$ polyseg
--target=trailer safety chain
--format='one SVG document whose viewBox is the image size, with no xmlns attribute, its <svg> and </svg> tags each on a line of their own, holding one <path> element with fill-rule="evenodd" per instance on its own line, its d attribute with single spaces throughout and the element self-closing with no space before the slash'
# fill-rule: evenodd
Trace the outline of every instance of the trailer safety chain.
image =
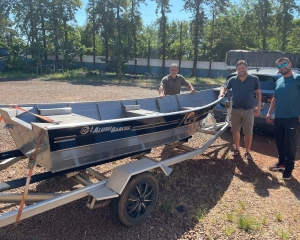
<svg viewBox="0 0 300 240">
<path fill-rule="evenodd" d="M 28 192 L 30 182 L 33 171 L 33 167 L 34 168 L 37 155 L 43 132 L 43 130 L 41 130 L 39 134 L 35 149 L 34 153 L 29 157 L 28 167 L 27 168 L 29 169 L 28 172 L 25 186 L 21 201 L 19 208 L 18 214 L 17 215 L 16 222 L 17 224 L 20 220 L 24 206 L 25 202 Z"/>
</svg>

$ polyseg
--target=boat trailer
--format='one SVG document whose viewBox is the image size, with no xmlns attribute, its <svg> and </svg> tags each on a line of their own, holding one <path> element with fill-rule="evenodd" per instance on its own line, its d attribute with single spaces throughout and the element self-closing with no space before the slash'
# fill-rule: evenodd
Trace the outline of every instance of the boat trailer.
<svg viewBox="0 0 300 240">
<path fill-rule="evenodd" d="M 170 146 L 187 151 L 186 153 L 164 160 L 159 161 L 148 157 L 143 153 L 134 157 L 138 160 L 116 167 L 112 172 L 111 176 L 107 178 L 101 173 L 91 168 L 92 166 L 85 166 L 52 173 L 53 172 L 46 172 L 38 174 L 32 176 L 30 184 L 54 177 L 64 175 L 68 178 L 72 178 L 84 187 L 65 193 L 29 193 L 26 197 L 25 202 L 32 205 L 25 206 L 18 220 L 22 220 L 68 203 L 72 202 L 81 198 L 88 197 L 87 207 L 91 209 L 106 206 L 110 203 L 113 215 L 122 223 L 128 226 L 137 224 L 145 219 L 152 211 L 156 203 L 158 196 L 158 181 L 149 170 L 158 169 L 164 172 L 166 176 L 170 175 L 172 171 L 171 165 L 190 159 L 201 154 L 212 145 L 215 140 L 229 127 L 230 121 L 227 117 L 225 122 L 217 123 L 212 115 L 209 115 L 210 120 L 208 124 L 200 129 L 201 132 L 212 134 L 212 136 L 201 148 L 195 149 L 185 145 L 183 141 L 175 142 Z M 26 158 L 19 149 L 0 153 L 0 171 L 5 169 L 17 162 Z M 6 182 L 0 183 L 0 192 L 2 192 L 24 186 L 26 182 L 26 178 L 22 178 Z M 19 210 L 16 210 L 0 215 L 0 227 L 2 227 L 16 222 Z M 10 193 L 0 194 L 0 203 L 20 203 L 23 194 Z M 85 170 L 90 174 L 97 178 L 100 182 L 94 183 L 80 174 L 80 170 Z M 228 108 L 227 116 L 229 116 L 230 107 Z"/>
</svg>

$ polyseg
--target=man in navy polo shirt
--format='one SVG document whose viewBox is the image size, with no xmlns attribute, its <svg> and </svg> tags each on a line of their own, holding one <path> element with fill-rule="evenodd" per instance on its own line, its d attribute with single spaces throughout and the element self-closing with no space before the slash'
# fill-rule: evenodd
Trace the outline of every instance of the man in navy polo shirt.
<svg viewBox="0 0 300 240">
<path fill-rule="evenodd" d="M 231 123 L 231 129 L 235 146 L 235 148 L 232 153 L 233 156 L 240 156 L 240 130 L 242 126 L 244 136 L 245 146 L 246 151 L 244 157 L 249 160 L 253 160 L 253 159 L 250 153 L 250 149 L 252 142 L 253 129 L 254 121 L 254 116 L 258 116 L 260 114 L 261 106 L 261 94 L 259 80 L 256 76 L 250 75 L 247 72 L 247 63 L 243 60 L 239 60 L 236 65 L 237 76 L 233 76 L 228 80 L 226 82 L 221 89 L 219 97 L 224 97 L 225 91 L 232 89 L 232 100 Z M 254 93 L 256 93 L 257 107 L 254 106 Z"/>
<path fill-rule="evenodd" d="M 287 180 L 291 178 L 294 167 L 294 162 L 296 157 L 298 129 L 300 120 L 300 74 L 295 74 L 292 70 L 292 64 L 288 58 L 282 57 L 277 60 L 276 62 L 279 72 L 284 76 L 276 81 L 275 95 L 271 102 L 266 119 L 269 124 L 271 121 L 270 115 L 275 109 L 274 129 L 275 137 L 279 158 L 278 162 L 268 168 L 272 171 L 283 171 L 283 179 Z"/>
</svg>

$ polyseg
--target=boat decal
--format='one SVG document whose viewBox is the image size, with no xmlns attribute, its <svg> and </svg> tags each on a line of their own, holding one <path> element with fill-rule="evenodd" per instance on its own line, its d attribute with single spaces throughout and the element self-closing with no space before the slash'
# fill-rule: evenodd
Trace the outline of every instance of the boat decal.
<svg viewBox="0 0 300 240">
<path fill-rule="evenodd" d="M 86 134 L 90 131 L 90 127 L 86 127 L 88 126 L 81 128 L 80 132 L 82 135 Z"/>
<path fill-rule="evenodd" d="M 112 126 L 102 127 L 95 127 L 94 129 L 94 126 L 90 127 L 86 126 L 82 128 L 81 128 L 80 132 L 83 136 L 84 135 L 88 133 L 92 133 L 90 134 L 96 133 L 109 132 L 114 133 L 112 132 L 129 131 L 131 128 L 131 126 L 117 127 Z"/>
</svg>

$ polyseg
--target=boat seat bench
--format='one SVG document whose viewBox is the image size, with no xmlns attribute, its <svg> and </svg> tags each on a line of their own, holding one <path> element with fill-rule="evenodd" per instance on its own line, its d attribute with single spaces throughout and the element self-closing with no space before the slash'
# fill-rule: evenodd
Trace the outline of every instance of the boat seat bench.
<svg viewBox="0 0 300 240">
<path fill-rule="evenodd" d="M 137 110 L 129 110 L 125 112 L 125 114 L 127 118 L 130 117 L 137 117 L 142 116 L 157 115 L 161 113 L 159 112 L 151 111 L 149 110 L 139 109 Z"/>
<path fill-rule="evenodd" d="M 44 116 L 54 115 L 58 115 L 71 114 L 72 112 L 72 108 L 70 107 L 66 107 L 64 108 L 58 108 L 42 109 L 38 109 L 39 113 L 39 115 Z"/>
</svg>

